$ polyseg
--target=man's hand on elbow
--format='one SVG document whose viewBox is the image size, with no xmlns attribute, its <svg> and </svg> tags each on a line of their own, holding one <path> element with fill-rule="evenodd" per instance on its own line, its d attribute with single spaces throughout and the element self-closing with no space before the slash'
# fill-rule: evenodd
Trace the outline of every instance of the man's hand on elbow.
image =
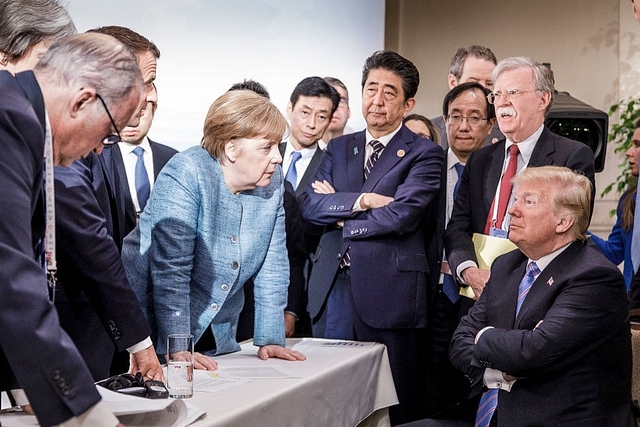
<svg viewBox="0 0 640 427">
<path fill-rule="evenodd" d="M 375 193 L 364 193 L 362 198 L 360 200 L 360 207 L 364 210 L 385 207 L 394 200 L 392 197 L 382 195 Z"/>
</svg>

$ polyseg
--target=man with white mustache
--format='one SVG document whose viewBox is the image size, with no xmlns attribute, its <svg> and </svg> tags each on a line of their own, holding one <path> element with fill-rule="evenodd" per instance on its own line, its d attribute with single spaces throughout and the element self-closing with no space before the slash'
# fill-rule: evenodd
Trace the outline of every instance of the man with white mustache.
<svg viewBox="0 0 640 427">
<path fill-rule="evenodd" d="M 461 316 L 465 315 L 468 310 L 479 297 L 490 275 L 490 270 L 479 270 L 472 240 L 473 233 L 477 233 L 506 238 L 509 230 L 510 216 L 507 212 L 512 200 L 510 181 L 513 173 L 518 173 L 528 166 L 566 166 L 574 170 L 580 170 L 590 179 L 595 190 L 593 153 L 587 145 L 554 134 L 544 126 L 545 117 L 551 105 L 554 89 L 553 71 L 529 57 L 511 57 L 500 61 L 492 74 L 496 89 L 486 97 L 495 107 L 498 126 L 506 138 L 490 146 L 484 147 L 472 153 L 465 167 L 452 214 L 444 236 L 446 255 L 453 275 L 461 286 L 472 286 L 475 299 L 461 298 Z"/>
</svg>

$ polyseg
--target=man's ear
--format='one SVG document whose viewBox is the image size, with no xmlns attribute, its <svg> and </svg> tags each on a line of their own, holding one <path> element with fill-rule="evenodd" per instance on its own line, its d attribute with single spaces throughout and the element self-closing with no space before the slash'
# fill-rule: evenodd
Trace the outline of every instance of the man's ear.
<svg viewBox="0 0 640 427">
<path fill-rule="evenodd" d="M 286 117 L 290 122 L 292 113 L 293 106 L 291 102 L 289 101 L 287 105 L 286 112 Z"/>
<path fill-rule="evenodd" d="M 572 228 L 574 223 L 574 219 L 573 218 L 569 218 L 565 216 L 566 217 L 561 217 L 556 219 L 556 233 L 559 234 L 563 234 L 567 232 Z"/>
<path fill-rule="evenodd" d="M 457 86 L 458 84 L 457 78 L 453 74 L 449 74 L 448 77 L 448 85 L 450 90 Z"/>
<path fill-rule="evenodd" d="M 73 96 L 70 101 L 70 115 L 75 118 L 84 109 L 88 108 L 89 104 L 97 100 L 96 93 L 95 89 L 89 88 L 80 88 Z"/>
<path fill-rule="evenodd" d="M 415 98 L 409 98 L 409 99 L 405 101 L 405 109 L 404 116 L 406 116 L 414 107 L 416 103 L 416 102 Z"/>
</svg>

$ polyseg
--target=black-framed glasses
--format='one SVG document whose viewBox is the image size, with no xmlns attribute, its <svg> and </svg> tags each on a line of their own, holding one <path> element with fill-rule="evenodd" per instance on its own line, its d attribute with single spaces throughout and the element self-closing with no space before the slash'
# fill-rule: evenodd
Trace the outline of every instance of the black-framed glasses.
<svg viewBox="0 0 640 427">
<path fill-rule="evenodd" d="M 487 95 L 487 99 L 490 104 L 494 104 L 497 99 L 501 97 L 507 102 L 508 102 L 518 97 L 519 95 L 538 91 L 537 89 L 525 91 L 522 91 L 518 89 L 509 89 L 504 92 L 500 91 L 496 91 L 492 92 Z"/>
<path fill-rule="evenodd" d="M 483 118 L 478 116 L 473 116 L 465 117 L 458 114 L 451 114 L 447 116 L 447 122 L 451 124 L 457 125 L 461 123 L 465 118 L 468 124 L 473 127 L 481 125 L 483 121 L 489 120 L 487 118 Z"/>
<path fill-rule="evenodd" d="M 101 102 L 110 120 L 112 125 L 115 130 L 115 134 L 111 134 L 107 136 L 102 140 L 102 144 L 106 146 L 113 145 L 121 141 L 122 139 L 119 132 L 114 120 L 103 98 L 97 93 L 96 96 Z"/>
</svg>

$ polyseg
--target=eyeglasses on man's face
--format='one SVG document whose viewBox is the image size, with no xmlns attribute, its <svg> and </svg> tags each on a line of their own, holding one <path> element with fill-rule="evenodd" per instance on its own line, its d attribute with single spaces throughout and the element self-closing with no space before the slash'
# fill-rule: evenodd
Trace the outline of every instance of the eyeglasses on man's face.
<svg viewBox="0 0 640 427">
<path fill-rule="evenodd" d="M 97 93 L 96 96 L 101 102 L 110 120 L 114 130 L 115 130 L 115 134 L 111 134 L 107 136 L 102 140 L 102 144 L 106 146 L 113 145 L 121 141 L 122 139 L 120 135 L 114 120 L 103 98 Z"/>
<path fill-rule="evenodd" d="M 509 102 L 517 98 L 519 95 L 538 91 L 537 89 L 525 91 L 522 91 L 518 89 L 509 89 L 504 92 L 500 91 L 496 91 L 492 92 L 487 95 L 487 99 L 490 104 L 494 104 L 501 96 L 505 102 Z"/>
<path fill-rule="evenodd" d="M 487 118 L 483 118 L 479 116 L 474 115 L 466 117 L 456 113 L 447 115 L 447 123 L 455 125 L 458 125 L 462 123 L 462 121 L 466 119 L 468 124 L 473 127 L 481 125 L 484 121 L 488 120 Z"/>
</svg>

